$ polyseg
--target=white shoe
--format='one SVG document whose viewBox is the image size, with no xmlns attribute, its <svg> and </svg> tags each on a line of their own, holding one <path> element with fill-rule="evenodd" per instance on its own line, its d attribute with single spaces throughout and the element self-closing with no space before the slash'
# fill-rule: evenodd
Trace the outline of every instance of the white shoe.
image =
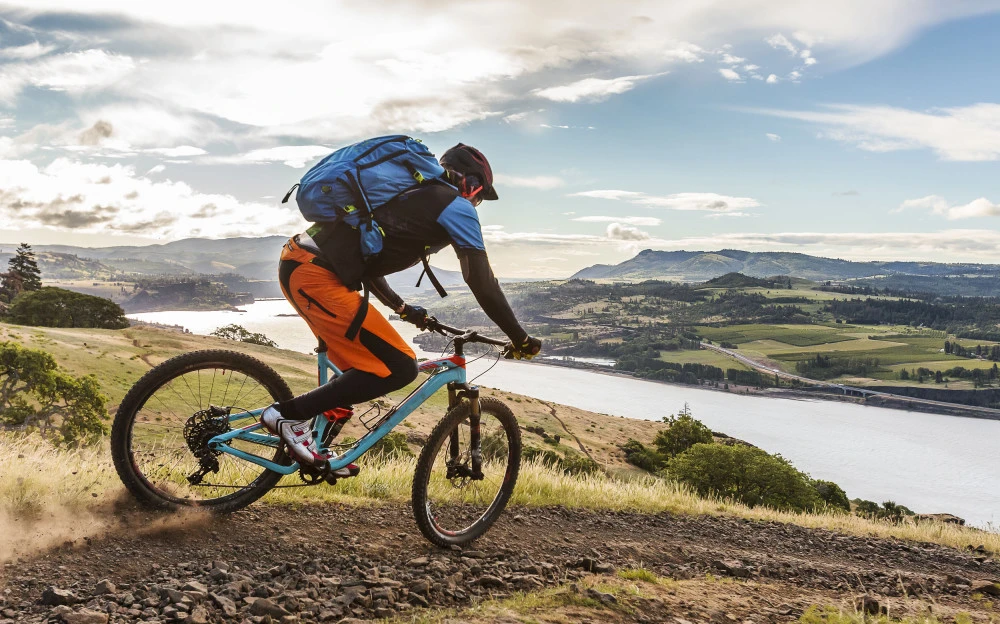
<svg viewBox="0 0 1000 624">
<path fill-rule="evenodd" d="M 312 436 L 312 428 L 309 420 L 298 421 L 284 418 L 276 407 L 272 405 L 264 410 L 261 416 L 261 423 L 271 432 L 278 435 L 285 443 L 290 455 L 300 463 L 316 467 L 322 467 L 330 457 L 319 453 L 315 441 Z"/>
</svg>

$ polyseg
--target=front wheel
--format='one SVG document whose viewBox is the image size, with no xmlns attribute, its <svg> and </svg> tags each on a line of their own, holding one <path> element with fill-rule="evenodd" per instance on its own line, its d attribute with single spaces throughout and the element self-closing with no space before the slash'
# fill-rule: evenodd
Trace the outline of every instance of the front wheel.
<svg viewBox="0 0 1000 624">
<path fill-rule="evenodd" d="M 217 511 L 232 511 L 246 506 L 260 498 L 280 480 L 282 475 L 251 462 L 209 448 L 207 443 L 214 436 L 255 423 L 258 419 L 252 413 L 277 401 L 292 399 L 292 393 L 284 380 L 271 368 L 255 358 L 232 351 L 212 350 L 188 353 L 171 359 L 148 371 L 130 390 L 117 410 L 112 429 L 111 450 L 116 470 L 128 490 L 148 507 L 169 509 L 184 506 L 207 507 Z M 254 441 L 235 438 L 229 443 L 231 447 L 287 465 L 291 463 L 278 439 L 263 436 Z"/>
<path fill-rule="evenodd" d="M 521 455 L 521 436 L 515 417 L 507 406 L 494 398 L 482 398 L 480 402 L 480 438 L 481 474 L 476 474 L 472 443 L 471 406 L 467 401 L 451 409 L 433 430 L 418 459 L 412 491 L 413 512 L 418 526 L 425 537 L 438 546 L 464 545 L 481 536 L 493 525 L 506 506 L 513 492 L 519 472 Z"/>
</svg>

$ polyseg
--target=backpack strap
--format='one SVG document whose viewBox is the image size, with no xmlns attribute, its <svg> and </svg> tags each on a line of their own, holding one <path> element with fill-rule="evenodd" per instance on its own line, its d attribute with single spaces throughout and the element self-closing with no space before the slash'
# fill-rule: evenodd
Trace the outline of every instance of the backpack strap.
<svg viewBox="0 0 1000 624">
<path fill-rule="evenodd" d="M 352 341 L 356 338 L 367 315 L 369 304 L 369 289 L 367 283 L 363 283 L 363 289 L 364 295 L 360 306 L 345 335 L 347 339 Z"/>
<path fill-rule="evenodd" d="M 441 298 L 448 296 L 448 294 L 443 287 L 430 268 L 428 257 L 426 253 L 424 253 L 421 258 L 424 267 L 415 287 L 419 287 L 424 276 L 426 275 L 438 293 Z"/>
</svg>

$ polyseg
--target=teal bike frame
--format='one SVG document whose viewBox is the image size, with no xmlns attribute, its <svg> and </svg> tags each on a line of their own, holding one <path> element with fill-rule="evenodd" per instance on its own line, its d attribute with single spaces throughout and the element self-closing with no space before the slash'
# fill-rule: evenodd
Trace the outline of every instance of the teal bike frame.
<svg viewBox="0 0 1000 624">
<path fill-rule="evenodd" d="M 382 417 L 380 423 L 358 440 L 345 452 L 327 461 L 328 469 L 334 471 L 348 466 L 366 452 L 441 388 L 448 385 L 450 402 L 454 402 L 455 389 L 459 388 L 470 390 L 477 396 L 474 388 L 468 388 L 466 382 L 465 356 L 457 353 L 449 357 L 421 362 L 418 368 L 419 372 L 429 372 L 430 376 L 399 404 L 391 409 Z M 208 443 L 209 448 L 235 456 L 286 476 L 299 470 L 299 464 L 282 465 L 265 458 L 231 447 L 228 442 L 237 439 L 276 449 L 281 443 L 280 438 L 265 431 L 261 433 L 263 425 L 259 422 L 212 437 Z M 317 356 L 319 386 L 325 384 L 341 375 L 341 371 L 331 362 L 325 351 L 320 351 Z M 322 441 L 329 421 L 319 414 L 313 421 L 314 439 Z M 259 417 L 267 406 L 229 415 L 229 422 L 244 420 L 249 416 Z M 323 453 L 329 449 L 319 449 Z"/>
</svg>

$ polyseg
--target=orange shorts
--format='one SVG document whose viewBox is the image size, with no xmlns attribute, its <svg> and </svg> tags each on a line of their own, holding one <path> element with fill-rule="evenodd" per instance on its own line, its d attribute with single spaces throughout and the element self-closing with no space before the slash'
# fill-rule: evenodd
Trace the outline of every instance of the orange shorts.
<svg viewBox="0 0 1000 624">
<path fill-rule="evenodd" d="M 386 364 L 361 341 L 362 333 L 366 332 L 378 338 L 380 342 L 405 354 L 411 358 L 416 358 L 413 350 L 383 316 L 370 303 L 359 333 L 351 341 L 345 336 L 363 301 L 361 294 L 345 287 L 334 273 L 312 262 L 316 256 L 300 246 L 293 240 L 289 240 L 282 249 L 279 278 L 283 294 L 307 323 L 315 336 L 327 344 L 329 359 L 342 371 L 353 369 L 371 373 L 383 378 L 388 377 L 392 372 Z"/>
</svg>

